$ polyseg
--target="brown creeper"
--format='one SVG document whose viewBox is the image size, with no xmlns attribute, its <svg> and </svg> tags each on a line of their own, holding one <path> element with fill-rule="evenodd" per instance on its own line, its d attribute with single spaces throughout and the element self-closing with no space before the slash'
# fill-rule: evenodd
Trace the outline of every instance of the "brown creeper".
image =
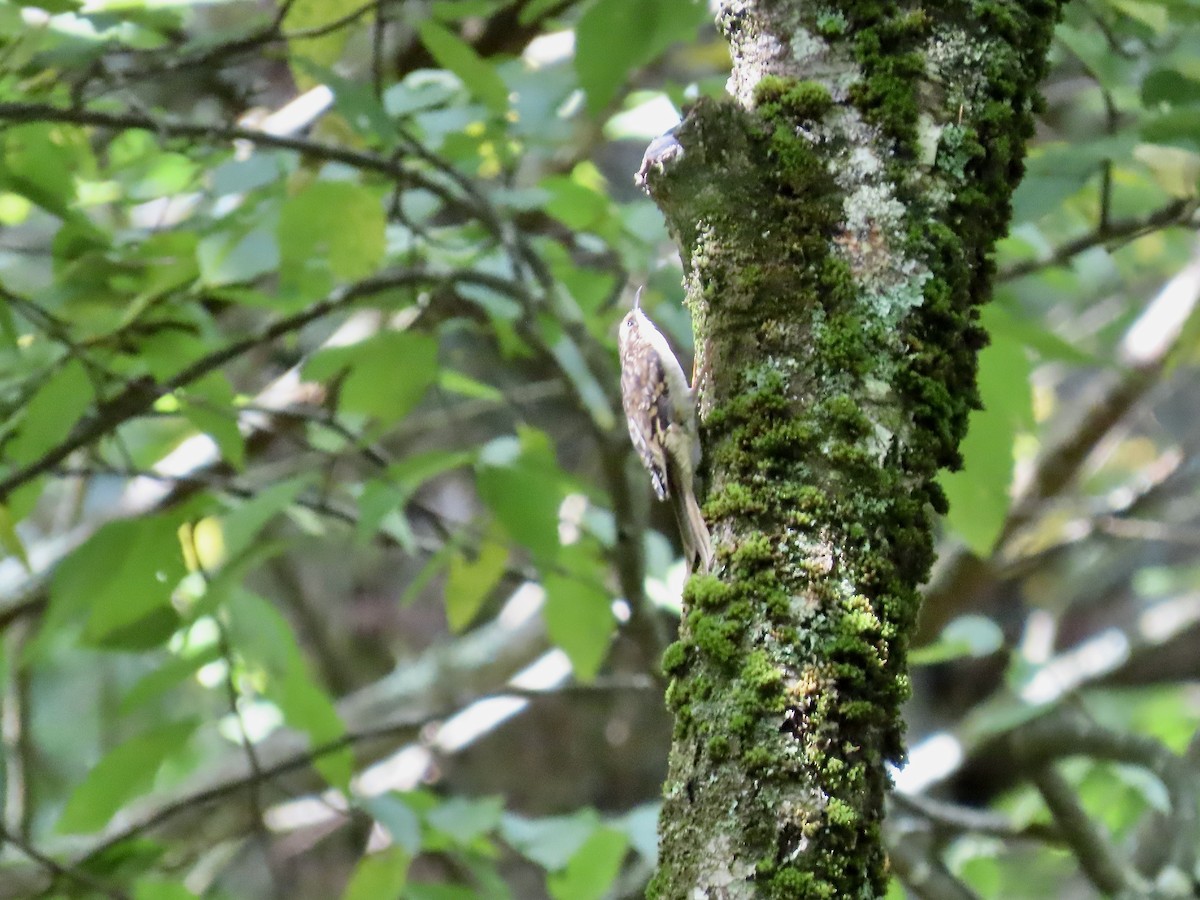
<svg viewBox="0 0 1200 900">
<path fill-rule="evenodd" d="M 708 571 L 712 557 L 711 540 L 694 492 L 694 474 L 701 455 L 694 396 L 678 360 L 664 337 L 643 312 L 635 299 L 635 305 L 621 323 L 618 338 L 621 366 L 621 388 L 623 405 L 632 442 L 649 472 L 654 489 L 660 500 L 670 500 L 679 526 L 686 561 L 690 570 Z"/>
</svg>

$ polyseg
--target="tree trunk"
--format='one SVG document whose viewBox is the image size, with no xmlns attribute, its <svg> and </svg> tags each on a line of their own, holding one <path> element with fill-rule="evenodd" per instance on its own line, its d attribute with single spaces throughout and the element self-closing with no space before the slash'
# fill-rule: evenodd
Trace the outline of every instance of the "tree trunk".
<svg viewBox="0 0 1200 900">
<path fill-rule="evenodd" d="M 932 558 L 932 525 L 946 501 L 934 480 L 939 467 L 955 465 L 975 391 L 976 352 L 985 342 L 976 309 L 989 298 L 993 243 L 1004 233 L 1059 3 L 1050 0 L 953 2 L 926 7 L 880 3 L 728 2 L 718 14 L 733 55 L 732 99 L 697 103 L 675 134 L 650 145 L 642 174 L 679 244 L 697 340 L 697 373 L 708 488 L 705 511 L 718 550 L 714 570 L 688 582 L 680 639 L 666 653 L 675 732 L 661 825 L 661 860 L 649 894 L 655 898 L 868 897 L 885 893 L 889 875 L 880 827 L 889 779 L 885 764 L 903 760 L 901 705 L 909 693 L 905 653 Z"/>
</svg>

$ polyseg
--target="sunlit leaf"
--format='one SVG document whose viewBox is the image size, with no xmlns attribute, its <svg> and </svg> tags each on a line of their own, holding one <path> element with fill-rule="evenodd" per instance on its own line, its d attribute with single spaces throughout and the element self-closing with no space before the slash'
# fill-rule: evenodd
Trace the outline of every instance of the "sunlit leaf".
<svg viewBox="0 0 1200 900">
<path fill-rule="evenodd" d="M 986 559 L 1005 525 L 1010 500 L 1009 491 L 1014 468 L 1013 446 L 1018 431 L 1031 427 L 1033 419 L 1029 364 L 1023 346 L 1001 334 L 995 334 L 990 345 L 980 353 L 979 384 L 984 410 L 971 412 L 968 434 L 961 447 L 964 463 L 961 471 L 942 474 L 939 479 L 950 501 L 949 525 L 975 553 Z"/>
<path fill-rule="evenodd" d="M 914 666 L 929 665 L 963 657 L 979 657 L 989 655 L 1004 645 L 1004 635 L 998 625 L 986 617 L 969 615 L 956 618 L 946 626 L 936 642 L 911 650 L 909 654 L 909 663 Z"/>
<path fill-rule="evenodd" d="M 605 897 L 620 871 L 621 865 L 627 851 L 628 844 L 625 833 L 603 826 L 592 833 L 561 871 L 549 873 L 547 877 L 547 887 L 554 900 L 600 900 Z"/>
<path fill-rule="evenodd" d="M 452 631 L 461 631 L 471 623 L 484 602 L 503 575 L 508 561 L 508 551 L 503 545 L 492 541 L 485 541 L 472 560 L 461 552 L 455 554 L 450 560 L 445 591 L 447 618 Z"/>
<path fill-rule="evenodd" d="M 353 182 L 320 180 L 310 184 L 284 202 L 280 212 L 278 231 L 281 273 L 285 286 L 301 287 L 306 271 L 328 272 L 336 280 L 352 280 L 370 274 L 381 261 L 384 251 L 385 212 L 379 192 Z M 318 294 L 327 291 L 316 281 Z"/>
<path fill-rule="evenodd" d="M 591 230 L 596 228 L 608 214 L 610 201 L 605 194 L 568 177 L 556 176 L 542 181 L 541 185 L 550 195 L 544 207 L 546 212 L 558 219 L 570 228 L 577 230 Z"/>
<path fill-rule="evenodd" d="M 332 66 L 340 58 L 350 36 L 357 27 L 352 23 L 337 24 L 364 5 L 360 0 L 294 0 L 286 6 L 286 14 L 283 19 L 283 32 L 290 36 L 289 46 L 295 58 L 307 60 L 325 67 Z M 292 72 L 297 84 L 303 89 L 311 88 L 317 82 L 303 66 L 293 63 Z M 365 16 L 358 22 L 370 21 Z"/>
<path fill-rule="evenodd" d="M 369 415 L 389 424 L 403 418 L 422 398 L 437 377 L 437 343 L 432 337 L 414 332 L 384 331 L 354 345 L 326 349 L 315 355 L 304 367 L 305 377 L 322 381 L 338 378 L 340 405 L 344 410 Z"/>
<path fill-rule="evenodd" d="M 408 869 L 411 859 L 410 854 L 400 847 L 394 846 L 379 852 L 369 854 L 361 858 L 355 869 L 350 881 L 342 895 L 342 900 L 380 900 L 384 898 L 397 897 L 406 884 Z"/>
<path fill-rule="evenodd" d="M 89 144 L 81 131 L 71 126 L 55 123 L 35 123 L 24 125 L 7 125 L 0 143 L 0 187 L 26 197 L 42 208 L 62 218 L 73 218 L 76 195 L 74 175 L 94 172 L 94 161 Z"/>
</svg>

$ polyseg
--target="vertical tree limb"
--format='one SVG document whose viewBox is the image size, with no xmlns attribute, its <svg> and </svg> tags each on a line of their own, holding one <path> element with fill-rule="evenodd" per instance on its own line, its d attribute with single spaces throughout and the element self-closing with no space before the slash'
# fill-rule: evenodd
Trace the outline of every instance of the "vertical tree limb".
<svg viewBox="0 0 1200 900">
<path fill-rule="evenodd" d="M 674 134 L 652 144 L 640 174 L 679 244 L 694 325 L 709 488 L 705 510 L 718 551 L 715 572 L 689 581 L 679 641 L 665 654 L 676 726 L 661 826 L 662 859 L 649 893 L 656 898 L 863 897 L 885 893 L 889 870 L 880 832 L 888 763 L 903 759 L 900 705 L 909 693 L 905 653 L 932 558 L 932 518 L 946 503 L 934 480 L 939 467 L 956 465 L 968 413 L 978 402 L 975 386 L 976 353 L 987 339 L 977 324 L 977 307 L 989 298 L 994 241 L 1004 233 L 1058 3 L 954 2 L 929 8 L 873 3 L 727 2 L 718 18 L 732 48 L 731 100 L 699 102 Z"/>
</svg>

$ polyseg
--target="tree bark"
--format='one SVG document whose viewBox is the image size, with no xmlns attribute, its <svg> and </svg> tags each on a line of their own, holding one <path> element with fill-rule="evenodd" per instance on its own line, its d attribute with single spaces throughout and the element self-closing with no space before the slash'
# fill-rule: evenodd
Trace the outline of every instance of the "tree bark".
<svg viewBox="0 0 1200 900">
<path fill-rule="evenodd" d="M 942 466 L 955 466 L 969 411 L 976 406 L 976 353 L 985 344 L 976 309 L 989 298 L 994 242 L 1005 232 L 1059 3 L 1050 1 L 968 0 L 928 6 L 871 2 L 725 1 L 718 19 L 732 50 L 731 98 L 697 103 L 674 134 L 651 144 L 641 174 L 679 245 L 697 341 L 697 377 L 708 489 L 704 508 L 718 552 L 714 570 L 688 582 L 679 639 L 665 655 L 675 732 L 661 824 L 661 859 L 649 893 L 653 898 L 868 897 L 885 894 L 890 872 L 880 833 L 889 764 L 903 761 L 901 704 L 909 694 L 906 653 L 932 557 L 934 515 L 946 506 L 934 477 Z"/>
</svg>

